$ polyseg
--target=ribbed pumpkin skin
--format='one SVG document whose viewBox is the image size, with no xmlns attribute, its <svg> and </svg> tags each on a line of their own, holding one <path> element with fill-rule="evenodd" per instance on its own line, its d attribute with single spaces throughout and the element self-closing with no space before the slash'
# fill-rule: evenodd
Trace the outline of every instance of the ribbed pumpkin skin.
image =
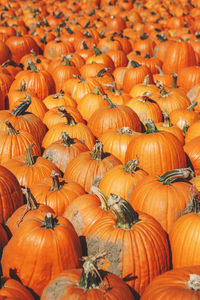
<svg viewBox="0 0 200 300">
<path fill-rule="evenodd" d="M 61 176 L 59 169 L 57 168 L 55 164 L 45 158 L 40 156 L 36 158 L 36 162 L 32 165 L 26 165 L 25 162 L 26 158 L 24 154 L 23 156 L 16 157 L 15 159 L 11 159 L 5 162 L 3 165 L 13 173 L 17 178 L 20 184 L 20 185 L 28 187 L 37 182 L 39 182 L 44 178 L 50 176 L 52 171 L 56 172 Z"/>
<path fill-rule="evenodd" d="M 45 288 L 41 296 L 41 300 L 54 300 L 58 299 L 67 300 L 124 300 L 133 300 L 136 298 L 132 294 L 129 289 L 124 282 L 120 278 L 113 274 L 107 273 L 104 279 L 99 288 L 95 288 L 87 290 L 85 290 L 76 284 L 80 281 L 82 269 L 75 269 L 73 270 L 67 270 L 59 274 L 52 279 Z"/>
<path fill-rule="evenodd" d="M 193 213 L 189 213 L 179 218 L 174 225 L 169 235 L 170 242 L 172 254 L 172 260 L 173 268 L 177 268 L 187 266 L 200 265 L 200 258 L 198 254 L 200 251 L 200 216 Z"/>
<path fill-rule="evenodd" d="M 4 249 L 2 256 L 2 268 L 4 276 L 9 276 L 11 270 L 15 271 L 18 277 L 24 285 L 32 289 L 37 295 L 41 295 L 44 288 L 52 277 L 66 269 L 75 268 L 80 266 L 81 250 L 79 238 L 72 224 L 66 219 L 62 217 L 57 217 L 58 223 L 53 229 L 43 227 L 44 215 L 39 218 L 34 218 L 26 220 L 18 229 Z"/>
<path fill-rule="evenodd" d="M 61 138 L 61 134 L 62 132 L 66 132 L 72 138 L 78 138 L 76 139 L 84 140 L 85 143 L 89 149 L 93 149 L 93 147 L 95 143 L 95 138 L 92 132 L 91 131 L 85 124 L 81 123 L 77 123 L 77 124 L 73 126 L 64 124 L 60 123 L 62 124 L 53 125 L 55 126 L 51 127 L 44 137 L 44 138 L 42 142 L 42 147 L 46 148 L 52 143 L 57 141 Z"/>
<path fill-rule="evenodd" d="M 182 168 L 186 167 L 186 157 L 182 146 L 177 138 L 172 134 L 168 132 L 156 132 L 158 133 L 143 134 L 139 136 L 135 139 L 131 141 L 127 148 L 125 159 L 126 162 L 138 156 L 139 162 L 139 167 L 144 170 L 151 175 L 162 174 L 170 170 L 175 169 Z"/>
<path fill-rule="evenodd" d="M 191 290 L 187 288 L 187 283 L 190 274 L 195 274 L 200 275 L 200 266 L 199 265 L 195 266 L 190 266 L 182 268 L 175 269 L 167 272 L 159 276 L 152 281 L 147 288 L 144 293 L 139 300 L 169 300 L 173 299 L 190 300 L 199 300 L 200 296 L 200 291 Z"/>
<path fill-rule="evenodd" d="M 0 297 L 6 297 L 5 299 L 26 300 L 34 300 L 34 298 L 28 289 L 25 288 L 21 283 L 16 280 L 12 279 L 8 279 L 4 282 L 3 280 L 3 285 L 0 290 Z M 1 298 L 3 299 L 5 298 Z"/>
<path fill-rule="evenodd" d="M 148 174 L 144 171 L 139 169 L 134 172 L 135 173 L 130 173 L 126 171 L 123 169 L 123 165 L 119 165 L 114 167 L 106 172 L 102 178 L 99 185 L 100 190 L 102 191 L 109 197 L 110 193 L 114 193 L 120 196 L 124 199 L 128 201 L 129 201 L 131 195 L 133 190 L 138 182 L 142 180 L 143 181 Z"/>
<path fill-rule="evenodd" d="M 123 127 L 128 127 L 133 130 L 139 132 L 141 132 L 141 123 L 138 116 L 130 107 L 124 105 L 120 105 L 115 108 L 105 107 L 103 107 L 95 111 L 91 116 L 88 121 L 88 126 L 93 133 L 97 138 L 101 138 L 104 132 L 105 132 L 110 129 L 119 129 Z"/>
<path fill-rule="evenodd" d="M 6 222 L 6 221 L 19 206 L 23 205 L 23 197 L 22 193 L 21 188 L 17 179 L 8 169 L 2 166 L 0 166 L 0 207 L 1 205 L 0 214 L 0 222 L 1 224 Z"/>
<path fill-rule="evenodd" d="M 109 154 L 101 160 L 94 159 L 93 160 L 90 152 L 83 152 L 79 154 L 71 161 L 69 163 L 64 174 L 64 177 L 68 180 L 70 180 L 78 183 L 88 192 L 89 192 L 94 180 L 102 177 L 106 172 L 107 171 L 113 167 L 121 163 L 119 159 L 114 156 Z"/>
<path fill-rule="evenodd" d="M 196 122 L 189 127 L 186 133 L 185 138 L 185 143 L 187 143 L 191 141 L 193 139 L 199 136 L 200 125 L 200 121 L 198 121 Z"/>
<path fill-rule="evenodd" d="M 200 175 L 200 136 L 198 136 L 196 137 L 187 143 L 185 144 L 184 148 L 185 152 L 187 155 L 194 170 L 196 176 Z"/>
<path fill-rule="evenodd" d="M 138 293 L 142 294 L 147 285 L 153 278 L 169 269 L 170 263 L 168 241 L 165 233 L 160 224 L 150 216 L 144 213 L 139 213 L 139 219 L 140 221 L 134 224 L 131 229 L 126 230 L 116 227 L 117 223 L 115 217 L 111 215 L 108 215 L 95 222 L 91 228 L 86 239 L 88 250 L 88 255 L 97 253 L 102 251 L 106 251 L 105 259 L 102 263 L 102 269 L 112 272 L 122 278 L 133 278 L 126 282 Z"/>
<path fill-rule="evenodd" d="M 111 214 L 111 212 L 106 210 L 102 209 L 100 200 L 96 195 L 92 194 L 86 194 L 76 198 L 67 208 L 65 211 L 64 217 L 66 217 L 73 225 L 75 229 L 79 236 L 86 236 L 88 233 L 92 225 L 99 219 L 108 214 Z"/>
<path fill-rule="evenodd" d="M 85 190 L 77 183 L 73 182 L 69 182 L 63 179 L 58 179 L 60 183 L 60 187 L 57 191 L 56 189 L 55 191 L 51 189 L 52 185 L 52 178 L 48 177 L 42 179 L 41 182 L 34 184 L 31 187 L 31 191 L 36 201 L 39 203 L 45 204 L 51 207 L 57 215 L 63 216 L 65 212 L 66 209 L 74 199 L 80 196 L 85 194 Z"/>
<path fill-rule="evenodd" d="M 163 184 L 159 181 L 159 177 L 154 175 L 149 175 L 144 178 L 141 183 L 139 182 L 130 196 L 130 200 L 129 202 L 133 208 L 137 211 L 137 210 L 142 211 L 150 215 L 156 219 L 162 226 L 165 231 L 169 233 L 172 227 L 175 222 L 182 214 L 190 197 L 192 185 L 188 182 L 180 181 L 176 181 L 171 184 L 173 185 L 167 185 Z"/>
</svg>

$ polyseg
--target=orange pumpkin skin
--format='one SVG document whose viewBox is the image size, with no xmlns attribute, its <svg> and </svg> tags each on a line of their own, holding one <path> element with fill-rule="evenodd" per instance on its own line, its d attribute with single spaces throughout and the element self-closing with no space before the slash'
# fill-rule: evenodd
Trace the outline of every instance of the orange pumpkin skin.
<svg viewBox="0 0 200 300">
<path fill-rule="evenodd" d="M 169 248 L 166 235 L 160 224 L 150 216 L 141 212 L 138 217 L 140 221 L 136 222 L 131 229 L 127 229 L 125 230 L 116 226 L 117 224 L 116 218 L 110 214 L 101 218 L 93 224 L 86 238 L 86 241 L 88 249 L 88 255 L 92 255 L 102 251 L 106 251 L 105 259 L 102 263 L 102 269 L 113 273 L 123 278 L 127 276 L 130 280 L 126 282 L 140 295 L 143 293 L 147 285 L 153 278 L 169 269 Z"/>
<path fill-rule="evenodd" d="M 14 211 L 23 204 L 23 197 L 22 193 L 21 188 L 17 179 L 9 170 L 1 165 L 0 168 L 0 205 L 5 209 L 1 209 L 0 218 L 0 222 L 1 224 L 5 223 L 7 219 L 11 216 Z M 6 193 L 4 192 L 7 191 Z"/>
<path fill-rule="evenodd" d="M 148 173 L 152 175 L 156 175 L 161 174 L 173 169 L 183 168 L 186 167 L 186 157 L 182 146 L 177 138 L 172 134 L 168 132 L 162 132 L 152 133 L 139 135 L 138 137 L 131 141 L 127 148 L 125 159 L 126 162 L 138 156 L 139 162 L 139 167 L 144 170 Z"/>
<path fill-rule="evenodd" d="M 148 214 L 155 218 L 162 226 L 164 230 L 168 233 L 170 232 L 175 222 L 182 214 L 189 200 L 191 190 L 192 186 L 190 183 L 183 180 L 175 181 L 170 184 L 166 184 L 161 181 L 159 175 L 148 175 L 140 182 L 136 186 L 130 196 L 130 200 L 129 202 L 134 209 Z"/>
<path fill-rule="evenodd" d="M 0 299 L 19 300 L 34 300 L 34 298 L 29 290 L 18 281 L 14 279 L 9 279 L 11 278 L 5 279 L 3 278 L 2 282 L 3 284 L 0 290 Z"/>
<path fill-rule="evenodd" d="M 168 300 L 172 299 L 176 299 L 177 295 L 181 300 L 198 300 L 200 296 L 200 291 L 188 287 L 188 282 L 190 278 L 190 274 L 195 274 L 200 275 L 200 266 L 198 265 L 196 266 L 191 266 L 174 269 L 163 274 L 154 279 L 145 290 L 140 299 L 143 300 L 159 300 L 164 299 Z"/>
<path fill-rule="evenodd" d="M 136 167 L 135 166 L 135 170 L 129 172 L 128 170 L 128 166 L 120 164 L 107 171 L 103 176 L 99 184 L 99 188 L 109 197 L 110 193 L 114 193 L 120 196 L 126 200 L 129 201 L 133 190 L 135 190 L 136 185 L 141 181 L 143 181 L 148 174 L 144 171 Z"/>
<path fill-rule="evenodd" d="M 197 136 L 197 137 L 188 142 L 184 145 L 184 150 L 187 155 L 189 159 L 189 164 L 191 164 L 194 170 L 196 176 L 200 175 L 200 154 L 199 150 L 200 144 L 200 136 Z"/>
<path fill-rule="evenodd" d="M 185 143 L 187 143 L 191 141 L 193 139 L 199 136 L 200 122 L 200 121 L 196 121 L 198 122 L 193 123 L 188 129 L 185 135 Z"/>
<path fill-rule="evenodd" d="M 193 111 L 186 109 L 177 109 L 179 110 L 175 110 L 170 113 L 169 116 L 172 123 L 172 124 L 177 126 L 181 129 L 183 130 L 184 127 L 187 122 L 188 127 L 195 123 L 199 120 L 200 120 L 200 113 L 195 111 Z"/>
<path fill-rule="evenodd" d="M 103 175 L 107 171 L 113 167 L 121 163 L 119 159 L 112 155 L 107 153 L 101 158 L 99 159 L 94 159 L 90 151 L 88 152 L 83 152 L 79 154 L 71 161 L 69 163 L 64 174 L 64 177 L 68 180 L 74 181 L 78 183 L 88 192 L 89 192 L 94 180 L 98 179 L 99 178 L 100 179 Z"/>
<path fill-rule="evenodd" d="M 107 107 L 103 107 L 95 111 L 91 116 L 88 121 L 88 126 L 95 136 L 100 139 L 104 132 L 105 133 L 107 130 L 112 129 L 119 129 L 123 127 L 128 127 L 133 130 L 136 131 L 141 132 L 141 124 L 140 120 L 138 116 L 130 107 L 123 105 L 114 105 L 114 107 L 111 106 Z"/>
<path fill-rule="evenodd" d="M 136 298 L 132 294 L 129 289 L 125 284 L 119 277 L 115 275 L 110 273 L 106 273 L 104 278 L 98 288 L 95 288 L 86 290 L 78 286 L 78 282 L 80 281 L 81 277 L 82 269 L 74 269 L 72 270 L 67 270 L 59 274 L 53 278 L 45 288 L 42 293 L 41 300 L 47 300 L 51 299 L 52 295 L 52 286 L 54 291 L 58 296 L 57 297 L 61 296 L 63 300 L 68 300 L 66 299 L 75 300 L 80 300 L 84 299 L 91 300 L 95 299 L 108 300 L 133 300 Z"/>
<path fill-rule="evenodd" d="M 80 266 L 81 248 L 78 236 L 72 224 L 66 219 L 59 216 L 55 218 L 55 215 L 49 215 L 53 217 L 54 226 L 48 228 L 47 221 L 45 221 L 45 216 L 41 214 L 40 218 L 35 218 L 27 219 L 18 229 L 4 249 L 2 257 L 2 268 L 4 276 L 9 276 L 10 270 L 14 270 L 22 283 L 33 291 L 36 295 L 40 296 L 44 288 L 53 276 L 66 269 L 75 268 Z M 31 255 L 27 255 L 27 251 L 31 250 Z M 36 263 L 36 258 L 40 260 L 40 263 Z M 51 273 L 46 269 L 51 267 Z M 30 231 L 31 233 L 31 240 L 30 237 Z"/>
<path fill-rule="evenodd" d="M 199 265 L 200 261 L 199 256 L 195 254 L 200 252 L 200 247 L 200 218 L 198 214 L 191 212 L 180 217 L 175 223 L 169 235 L 169 238 L 171 247 L 172 257 L 172 264 L 174 269 L 182 267 L 189 266 Z"/>
<path fill-rule="evenodd" d="M 74 158 L 80 153 L 82 152 L 89 151 L 88 147 L 83 142 L 78 139 L 65 138 L 65 133 L 62 133 L 62 139 L 55 142 L 51 144 L 45 149 L 43 153 L 43 157 L 51 161 L 64 173 L 69 162 Z"/>
<path fill-rule="evenodd" d="M 74 199 L 80 196 L 85 194 L 85 191 L 78 183 L 74 182 L 67 181 L 63 179 L 57 177 L 58 183 L 57 185 L 52 184 L 52 179 L 51 177 L 47 177 L 42 179 L 41 182 L 34 184 L 31 187 L 31 192 L 38 203 L 47 205 L 52 208 L 57 215 L 64 216 L 65 212 L 67 208 Z"/>
</svg>

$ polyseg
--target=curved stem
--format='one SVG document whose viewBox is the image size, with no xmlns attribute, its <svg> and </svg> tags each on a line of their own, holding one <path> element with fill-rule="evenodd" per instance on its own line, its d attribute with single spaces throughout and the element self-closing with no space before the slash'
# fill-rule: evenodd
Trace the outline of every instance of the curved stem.
<svg viewBox="0 0 200 300">
<path fill-rule="evenodd" d="M 19 131 L 14 128 L 11 123 L 7 120 L 6 119 L 5 123 L 7 126 L 9 130 L 8 134 L 12 135 L 16 135 L 19 134 Z"/>
<path fill-rule="evenodd" d="M 138 213 L 135 211 L 129 203 L 129 202 L 122 198 L 118 195 L 114 194 L 111 193 L 108 199 L 108 205 L 110 209 L 115 216 L 117 220 L 117 227 L 119 227 L 126 230 L 131 229 L 134 224 L 140 221 Z"/>
<path fill-rule="evenodd" d="M 21 101 L 21 103 L 19 106 L 18 105 L 16 109 L 11 112 L 12 115 L 17 116 L 23 115 L 26 111 L 30 105 L 31 103 L 31 98 L 28 94 L 24 97 L 29 100 Z"/>
<path fill-rule="evenodd" d="M 145 133 L 147 134 L 159 132 L 159 131 L 156 127 L 154 122 L 152 121 L 154 120 L 147 120 L 145 123 L 147 130 Z"/>
<path fill-rule="evenodd" d="M 101 161 L 104 158 L 103 145 L 101 141 L 97 141 L 95 145 L 94 146 L 93 151 L 89 154 L 92 156 L 92 160 L 97 160 Z"/>
<path fill-rule="evenodd" d="M 62 117 L 66 117 L 67 121 L 67 125 L 71 125 L 72 126 L 76 125 L 76 121 L 75 120 L 66 110 L 63 106 L 59 106 L 58 108 L 58 112 L 61 112 L 62 113 Z"/>
<path fill-rule="evenodd" d="M 163 127 L 168 127 L 166 128 L 171 127 L 172 127 L 172 124 L 170 120 L 169 115 L 168 116 L 167 112 L 162 112 L 163 117 L 164 119 L 163 123 Z"/>
<path fill-rule="evenodd" d="M 35 159 L 32 153 L 32 149 L 34 145 L 34 143 L 32 143 L 32 145 L 31 143 L 27 149 L 26 154 L 25 166 L 26 165 L 34 165 L 35 161 Z"/>
<path fill-rule="evenodd" d="M 132 59 L 130 63 L 133 68 L 136 68 L 141 66 L 142 65 L 137 62 L 133 60 Z"/>
<path fill-rule="evenodd" d="M 176 169 L 169 171 L 162 175 L 160 175 L 158 181 L 165 185 L 170 185 L 175 181 L 180 178 L 182 179 L 186 179 L 193 176 L 194 173 L 193 172 L 191 168 L 183 168 L 179 169 Z"/>
<path fill-rule="evenodd" d="M 139 163 L 138 156 L 137 158 L 129 161 L 123 166 L 122 167 L 127 173 L 134 174 L 136 170 Z"/>
<path fill-rule="evenodd" d="M 110 209 L 109 208 L 107 202 L 108 198 L 97 186 L 93 185 L 92 185 L 90 189 L 90 193 L 95 194 L 99 199 L 101 203 L 101 209 L 106 210 L 106 211 Z"/>
<path fill-rule="evenodd" d="M 109 102 L 110 106 L 110 108 L 117 108 L 117 107 L 106 94 L 105 96 L 104 94 L 103 99 Z"/>
<path fill-rule="evenodd" d="M 104 73 L 108 72 L 109 70 L 109 68 L 104 68 L 98 72 L 96 76 L 98 77 L 102 77 Z"/>
<path fill-rule="evenodd" d="M 196 102 L 198 101 L 193 101 L 191 105 L 188 107 L 187 106 L 187 110 L 191 111 L 195 108 L 193 107 L 196 107 L 198 103 Z"/>
<path fill-rule="evenodd" d="M 43 221 L 42 222 L 42 227 L 45 227 L 47 229 L 53 229 L 57 224 L 57 218 L 53 218 L 53 215 L 51 213 L 47 213 L 45 216 L 45 220 Z"/>
<path fill-rule="evenodd" d="M 69 136 L 66 132 L 62 132 L 61 134 L 62 142 L 63 144 L 69 147 L 70 146 L 73 144 L 75 144 L 74 139 Z"/>
<path fill-rule="evenodd" d="M 50 188 L 51 191 L 56 191 L 60 190 L 61 186 L 59 180 L 59 174 L 57 173 L 53 170 L 51 174 L 52 182 L 52 186 Z"/>
</svg>

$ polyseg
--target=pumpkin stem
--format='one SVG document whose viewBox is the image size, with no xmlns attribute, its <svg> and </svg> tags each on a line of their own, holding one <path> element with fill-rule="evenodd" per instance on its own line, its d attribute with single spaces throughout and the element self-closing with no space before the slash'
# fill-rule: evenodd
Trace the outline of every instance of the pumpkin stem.
<svg viewBox="0 0 200 300">
<path fill-rule="evenodd" d="M 18 90 L 19 91 L 24 91 L 22 92 L 26 91 L 26 84 L 25 80 L 22 80 L 21 84 L 20 82 L 20 86 Z"/>
<path fill-rule="evenodd" d="M 66 24 L 65 29 L 66 29 L 68 33 L 72 35 L 74 33 L 71 28 L 67 25 Z"/>
<path fill-rule="evenodd" d="M 189 281 L 187 281 L 187 288 L 191 290 L 198 291 L 200 290 L 200 275 L 194 274 L 189 274 L 190 278 L 189 277 Z"/>
<path fill-rule="evenodd" d="M 196 107 L 198 103 L 196 102 L 198 101 L 193 101 L 191 105 L 187 107 L 187 110 L 191 111 L 195 108 L 193 107 Z"/>
<path fill-rule="evenodd" d="M 137 158 L 129 161 L 124 165 L 122 167 L 127 173 L 134 174 L 136 170 L 139 163 L 138 157 L 135 157 Z"/>
<path fill-rule="evenodd" d="M 133 60 L 132 59 L 130 63 L 133 68 L 136 68 L 141 66 L 142 65 L 137 62 Z"/>
<path fill-rule="evenodd" d="M 102 93 L 99 88 L 98 86 L 95 86 L 93 91 L 92 94 L 98 95 L 102 95 Z"/>
<path fill-rule="evenodd" d="M 169 96 L 169 92 L 165 89 L 163 85 L 157 82 L 157 84 L 155 84 L 159 87 L 157 88 L 160 88 L 160 96 L 164 98 L 168 97 Z"/>
<path fill-rule="evenodd" d="M 183 168 L 179 169 L 175 169 L 167 172 L 162 175 L 160 175 L 158 181 L 165 185 L 170 185 L 175 181 L 180 178 L 182 179 L 186 179 L 193 176 L 194 173 L 193 172 L 191 168 Z"/>
<path fill-rule="evenodd" d="M 160 131 L 156 128 L 154 121 L 153 123 L 153 120 L 150 120 L 150 119 L 146 121 L 145 124 L 147 129 L 145 133 L 146 134 L 155 133 Z"/>
<path fill-rule="evenodd" d="M 110 108 L 117 108 L 117 107 L 111 100 L 107 95 L 103 95 L 103 99 L 109 102 L 110 106 Z"/>
<path fill-rule="evenodd" d="M 160 77 L 161 76 L 165 75 L 164 74 L 161 68 L 159 67 L 161 66 L 156 65 L 155 67 L 158 69 Z"/>
<path fill-rule="evenodd" d="M 92 160 L 97 160 L 101 161 L 104 157 L 105 156 L 103 150 L 103 145 L 101 141 L 97 141 L 93 148 L 93 151 L 89 154 L 92 156 Z"/>
<path fill-rule="evenodd" d="M 74 118 L 66 111 L 65 107 L 61 106 L 58 107 L 58 112 L 61 112 L 62 113 L 62 117 L 66 117 L 67 119 L 67 123 L 65 124 L 72 126 L 76 125 L 76 122 Z"/>
<path fill-rule="evenodd" d="M 78 282 L 78 286 L 86 290 L 97 288 L 102 281 L 103 280 L 97 266 L 97 263 L 98 259 L 103 257 L 104 255 L 105 257 L 105 252 L 102 253 L 98 254 L 97 254 L 94 256 L 83 257 L 84 262 L 80 281 Z"/>
<path fill-rule="evenodd" d="M 66 132 L 62 132 L 61 135 L 62 140 L 62 144 L 63 144 L 69 147 L 70 146 L 73 144 L 75 144 L 74 139 L 69 136 Z"/>
<path fill-rule="evenodd" d="M 143 32 L 141 36 L 140 37 L 141 40 L 145 40 L 148 39 L 149 35 L 144 32 Z"/>
<path fill-rule="evenodd" d="M 25 95 L 25 99 L 28 99 L 29 100 L 21 101 L 21 104 L 18 106 L 17 106 L 15 110 L 13 110 L 11 114 L 15 116 L 19 116 L 24 114 L 30 105 L 31 103 L 31 97 L 27 94 Z"/>
<path fill-rule="evenodd" d="M 102 69 L 98 72 L 96 76 L 98 77 L 102 77 L 104 73 L 108 72 L 109 70 L 109 68 L 104 68 Z"/>
<path fill-rule="evenodd" d="M 128 127 L 123 127 L 119 129 L 118 132 L 120 134 L 128 134 L 133 135 L 133 131 Z"/>
<path fill-rule="evenodd" d="M 95 194 L 99 199 L 101 203 L 101 209 L 106 210 L 106 211 L 110 209 L 109 208 L 107 202 L 108 198 L 98 187 L 93 184 L 90 189 L 90 193 L 93 194 Z"/>
<path fill-rule="evenodd" d="M 32 149 L 34 145 L 34 143 L 30 144 L 26 151 L 26 156 L 25 165 L 34 165 L 35 161 L 35 159 L 32 153 Z"/>
<path fill-rule="evenodd" d="M 146 75 L 142 84 L 142 85 L 147 86 L 149 85 L 149 75 L 150 74 Z"/>
<path fill-rule="evenodd" d="M 118 195 L 111 193 L 109 196 L 107 203 L 108 203 L 109 208 L 115 216 L 117 220 L 117 227 L 119 227 L 126 230 L 131 229 L 134 224 L 140 221 L 138 214 L 132 207 L 129 203 L 129 202 L 122 198 Z"/>
<path fill-rule="evenodd" d="M 84 50 L 88 50 L 89 49 L 85 41 L 84 39 L 82 43 L 83 47 Z"/>
<path fill-rule="evenodd" d="M 51 191 L 56 191 L 60 190 L 61 186 L 59 180 L 59 174 L 54 171 L 56 170 L 53 170 L 51 174 L 52 182 L 53 182 L 51 187 L 50 188 Z"/>
<path fill-rule="evenodd" d="M 7 120 L 5 120 L 5 124 L 6 124 L 9 130 L 9 133 L 7 134 L 11 135 L 15 135 L 19 134 L 19 131 L 14 128 L 11 123 Z"/>
<path fill-rule="evenodd" d="M 58 221 L 57 222 L 57 218 L 53 218 L 53 215 L 51 213 L 47 213 L 45 216 L 45 220 L 43 221 L 42 222 L 42 227 L 45 227 L 47 229 L 52 229 L 56 226 Z"/>
<path fill-rule="evenodd" d="M 33 61 L 30 60 L 28 64 L 29 64 L 31 72 L 36 73 L 40 72 L 39 71 L 36 66 L 33 62 Z"/>
<path fill-rule="evenodd" d="M 97 56 L 101 55 L 102 54 L 101 50 L 94 45 L 93 47 L 94 55 Z"/>
<path fill-rule="evenodd" d="M 168 112 L 162 112 L 163 117 L 164 119 L 163 123 L 163 127 L 171 127 L 172 125 L 171 121 L 168 114 L 166 113 Z"/>
<path fill-rule="evenodd" d="M 16 223 L 17 227 L 18 227 L 23 220 L 23 219 L 26 214 L 27 213 L 32 210 L 36 210 L 38 208 L 38 204 L 28 188 L 26 187 L 21 187 L 23 195 L 25 196 L 26 200 L 26 207 L 22 214 L 20 216 L 18 220 L 17 221 L 17 225 Z"/>
<path fill-rule="evenodd" d="M 173 76 L 173 81 L 172 88 L 178 88 L 177 83 L 177 74 L 175 73 L 173 73 L 172 78 Z"/>
<path fill-rule="evenodd" d="M 70 66 L 70 61 L 67 57 L 66 55 L 62 55 L 61 58 L 62 56 L 62 62 L 65 62 L 65 66 Z"/>
<path fill-rule="evenodd" d="M 62 97 L 63 97 L 63 95 L 64 93 L 60 91 L 60 92 L 53 95 L 53 99 L 58 99 Z"/>
</svg>

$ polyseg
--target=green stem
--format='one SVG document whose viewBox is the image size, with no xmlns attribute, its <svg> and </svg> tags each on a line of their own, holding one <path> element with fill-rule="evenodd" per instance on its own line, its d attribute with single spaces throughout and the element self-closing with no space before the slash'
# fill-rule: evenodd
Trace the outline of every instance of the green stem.
<svg viewBox="0 0 200 300">
<path fill-rule="evenodd" d="M 15 116 L 19 116 L 24 114 L 27 110 L 31 103 L 31 97 L 28 95 L 26 95 L 25 98 L 29 100 L 21 101 L 21 104 L 18 106 L 17 107 L 15 110 L 13 110 L 11 114 Z"/>
<path fill-rule="evenodd" d="M 77 124 L 75 120 L 66 110 L 63 106 L 59 106 L 58 108 L 58 112 L 61 112 L 62 113 L 62 117 L 66 117 L 67 121 L 67 123 L 65 124 L 72 126 L 76 125 Z"/>
<path fill-rule="evenodd" d="M 107 202 L 110 209 L 115 216 L 117 220 L 117 227 L 127 230 L 131 229 L 134 224 L 140 221 L 138 213 L 135 211 L 129 203 L 129 202 L 122 198 L 118 195 L 114 194 L 111 193 L 108 199 L 108 202 Z"/>
<path fill-rule="evenodd" d="M 36 73 L 40 72 L 39 71 L 35 65 L 31 60 L 29 63 L 29 64 L 31 72 Z"/>
<path fill-rule="evenodd" d="M 101 50 L 99 49 L 98 49 L 94 44 L 93 49 L 95 56 L 98 56 L 102 54 Z"/>
<path fill-rule="evenodd" d="M 95 160 L 102 161 L 104 157 L 103 146 L 102 142 L 101 141 L 97 141 L 95 145 L 94 146 L 93 151 L 89 154 L 92 156 L 92 160 Z"/>
<path fill-rule="evenodd" d="M 145 133 L 148 134 L 159 132 L 159 131 L 156 127 L 154 122 L 152 121 L 154 120 L 147 120 L 145 123 L 147 129 Z"/>
<path fill-rule="evenodd" d="M 163 117 L 164 119 L 163 123 L 163 127 L 170 128 L 168 127 L 172 127 L 172 123 L 171 122 L 168 114 L 166 113 L 168 112 L 162 112 Z"/>
<path fill-rule="evenodd" d="M 57 224 L 58 220 L 57 222 L 57 218 L 53 218 L 53 215 L 51 213 L 47 213 L 45 216 L 45 221 L 42 221 L 42 227 L 45 227 L 47 229 L 54 229 L 54 228 Z"/>
<path fill-rule="evenodd" d="M 104 68 L 102 69 L 97 73 L 96 77 L 102 77 L 104 73 L 108 72 L 110 70 L 108 68 Z"/>
<path fill-rule="evenodd" d="M 173 81 L 172 88 L 178 88 L 177 83 L 177 74 L 175 73 L 173 73 L 172 78 L 173 76 Z"/>
<path fill-rule="evenodd" d="M 35 159 L 32 153 L 32 149 L 34 145 L 34 143 L 32 143 L 32 145 L 31 143 L 27 149 L 26 154 L 25 166 L 26 165 L 30 165 L 30 166 L 35 164 Z"/>
<path fill-rule="evenodd" d="M 123 168 L 125 172 L 132 174 L 134 174 L 136 170 L 139 163 L 139 162 L 138 158 L 128 161 L 124 166 L 121 167 Z"/>
<path fill-rule="evenodd" d="M 112 99 L 108 99 L 110 98 L 106 95 L 105 96 L 104 94 L 103 99 L 109 102 L 110 106 L 110 108 L 117 108 L 117 106 L 110 100 Z"/>
<path fill-rule="evenodd" d="M 198 103 L 197 101 L 193 101 L 191 105 L 188 107 L 187 106 L 187 110 L 191 111 L 195 108 L 193 107 L 196 107 Z"/>
<path fill-rule="evenodd" d="M 70 61 L 67 57 L 66 55 L 62 55 L 62 62 L 66 62 L 65 63 L 66 66 L 70 66 Z"/>
<path fill-rule="evenodd" d="M 7 120 L 5 120 L 5 124 L 6 124 L 9 130 L 8 134 L 11 135 L 15 135 L 19 134 L 19 131 L 14 128 L 11 123 Z"/>
<path fill-rule="evenodd" d="M 123 127 L 119 129 L 118 132 L 120 134 L 128 134 L 133 135 L 133 131 L 128 127 Z"/>
<path fill-rule="evenodd" d="M 135 68 L 140 67 L 142 65 L 137 62 L 132 60 L 131 59 L 131 63 L 130 61 L 132 67 Z"/>
<path fill-rule="evenodd" d="M 51 174 L 52 182 L 52 186 L 50 188 L 51 191 L 56 191 L 60 190 L 61 186 L 59 180 L 59 174 L 57 173 L 53 170 Z"/>
<path fill-rule="evenodd" d="M 186 179 L 193 176 L 193 172 L 191 168 L 182 168 L 180 169 L 175 169 L 167 172 L 162 175 L 160 175 L 158 181 L 165 185 L 170 185 L 175 181 L 180 178 L 182 179 Z"/>
<path fill-rule="evenodd" d="M 69 136 L 66 132 L 62 132 L 61 134 L 62 142 L 63 144 L 69 147 L 70 146 L 73 144 L 75 144 L 74 139 Z"/>
</svg>

